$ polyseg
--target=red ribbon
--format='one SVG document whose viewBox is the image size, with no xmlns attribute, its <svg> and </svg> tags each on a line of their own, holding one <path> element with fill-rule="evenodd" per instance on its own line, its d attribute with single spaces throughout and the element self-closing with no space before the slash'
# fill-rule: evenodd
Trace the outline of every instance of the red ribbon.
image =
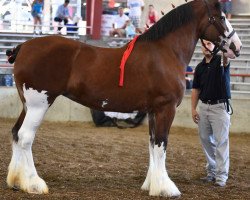
<svg viewBox="0 0 250 200">
<path fill-rule="evenodd" d="M 139 35 L 135 36 L 133 40 L 128 44 L 128 46 L 123 55 L 120 66 L 120 75 L 119 86 L 121 86 L 122 87 L 124 83 L 124 71 L 126 62 L 130 55 L 134 47 L 134 45 L 136 41 L 137 40 Z"/>
</svg>

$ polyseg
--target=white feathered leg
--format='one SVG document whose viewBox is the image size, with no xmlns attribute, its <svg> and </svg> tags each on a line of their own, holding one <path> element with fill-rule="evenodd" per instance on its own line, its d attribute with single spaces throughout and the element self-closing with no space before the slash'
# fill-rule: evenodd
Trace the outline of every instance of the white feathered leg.
<svg viewBox="0 0 250 200">
<path fill-rule="evenodd" d="M 168 176 L 165 165 L 166 153 L 164 149 L 163 142 L 160 147 L 157 145 L 152 146 L 150 142 L 149 146 L 150 158 L 150 162 L 148 171 L 147 176 L 142 187 L 143 190 L 149 190 L 149 194 L 152 196 L 164 196 L 169 197 L 178 196 L 181 194 L 180 192 L 174 183 Z"/>
<path fill-rule="evenodd" d="M 24 87 L 24 95 L 26 102 L 26 107 L 27 109 L 25 118 L 21 127 L 18 133 L 18 142 L 13 141 L 12 150 L 13 150 L 7 178 L 7 184 L 11 187 L 15 187 L 20 189 L 29 193 L 45 194 L 48 193 L 48 188 L 44 180 L 39 177 L 35 168 L 32 153 L 32 145 L 35 135 L 37 129 L 41 123 L 45 113 L 49 107 L 45 91 L 39 92 L 35 90 L 31 89 L 26 90 Z"/>
</svg>

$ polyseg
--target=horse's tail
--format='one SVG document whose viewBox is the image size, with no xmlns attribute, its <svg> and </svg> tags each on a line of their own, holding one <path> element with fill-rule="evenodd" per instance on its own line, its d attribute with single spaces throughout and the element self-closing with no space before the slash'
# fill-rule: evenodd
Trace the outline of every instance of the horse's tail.
<svg viewBox="0 0 250 200">
<path fill-rule="evenodd" d="M 22 44 L 18 45 L 19 46 L 12 48 L 14 49 L 10 49 L 6 50 L 6 54 L 8 57 L 8 61 L 11 65 L 12 64 L 14 63 L 20 49 Z"/>
</svg>

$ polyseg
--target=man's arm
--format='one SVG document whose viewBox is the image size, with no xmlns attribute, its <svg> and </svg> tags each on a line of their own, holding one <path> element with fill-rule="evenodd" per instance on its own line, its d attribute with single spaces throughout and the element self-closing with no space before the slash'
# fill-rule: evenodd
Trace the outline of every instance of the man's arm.
<svg viewBox="0 0 250 200">
<path fill-rule="evenodd" d="M 191 103 L 192 117 L 193 121 L 197 124 L 199 120 L 199 115 L 197 111 L 196 110 L 198 103 L 200 90 L 198 89 L 194 89 L 193 87 L 191 97 Z"/>
<path fill-rule="evenodd" d="M 68 19 L 72 20 L 74 19 L 70 16 L 69 12 L 69 8 L 67 7 L 66 11 L 65 9 L 66 13 L 65 11 L 65 16 L 64 17 Z"/>
<path fill-rule="evenodd" d="M 127 20 L 121 28 L 121 29 L 125 29 L 127 26 L 129 22 L 129 20 Z"/>
</svg>

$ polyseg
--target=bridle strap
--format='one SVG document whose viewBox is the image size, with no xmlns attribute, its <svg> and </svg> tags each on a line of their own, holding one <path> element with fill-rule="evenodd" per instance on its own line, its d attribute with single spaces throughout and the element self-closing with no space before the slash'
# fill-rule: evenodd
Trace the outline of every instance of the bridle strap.
<svg viewBox="0 0 250 200">
<path fill-rule="evenodd" d="M 204 32 L 205 33 L 207 28 L 211 25 L 214 25 L 217 30 L 222 36 L 226 38 L 224 31 L 220 31 L 222 30 L 220 25 L 219 24 L 216 20 L 214 16 L 211 15 L 211 12 L 209 8 L 208 4 L 206 0 L 203 0 L 204 3 L 207 9 L 209 19 L 208 17 L 208 19 L 209 23 Z"/>
<path fill-rule="evenodd" d="M 207 48 L 202 38 L 201 37 L 201 42 L 204 48 L 208 51 L 213 55 L 217 54 L 220 50 L 224 52 L 227 50 L 223 49 L 224 45 L 228 42 L 224 39 L 226 38 L 229 39 L 235 34 L 235 30 L 233 30 L 227 37 L 224 32 L 224 30 L 223 32 L 219 23 L 218 25 L 218 21 L 216 21 L 215 17 L 211 15 L 211 12 L 209 8 L 208 4 L 206 0 L 203 0 L 204 3 L 207 9 L 209 19 L 208 17 L 208 19 L 209 23 L 205 29 L 202 35 L 204 35 L 207 29 L 210 25 L 214 25 L 216 29 L 221 35 L 223 38 L 223 40 L 219 43 L 220 42 L 215 43 L 214 41 L 215 46 L 213 50 L 212 51 Z"/>
<path fill-rule="evenodd" d="M 235 34 L 235 30 L 233 28 L 233 31 L 229 34 L 230 35 L 226 37 L 229 39 Z"/>
<path fill-rule="evenodd" d="M 209 50 L 206 46 L 203 40 L 204 39 L 200 39 L 203 47 L 208 51 L 209 51 L 212 56 L 214 54 L 213 51 Z"/>
</svg>

